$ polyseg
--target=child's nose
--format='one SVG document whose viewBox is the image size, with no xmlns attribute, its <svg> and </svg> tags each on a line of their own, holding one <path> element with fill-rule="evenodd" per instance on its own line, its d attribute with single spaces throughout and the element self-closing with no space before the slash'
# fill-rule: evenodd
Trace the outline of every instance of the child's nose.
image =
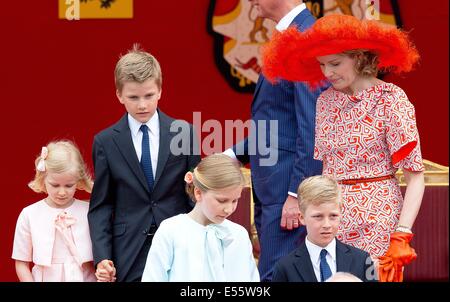
<svg viewBox="0 0 450 302">
<path fill-rule="evenodd" d="M 232 210 L 232 205 L 228 204 L 226 206 L 225 204 L 224 210 L 223 208 L 224 213 L 229 214 L 231 214 Z"/>
<path fill-rule="evenodd" d="M 138 103 L 139 110 L 140 109 L 145 109 L 146 107 L 146 101 L 144 99 L 140 99 Z"/>
<path fill-rule="evenodd" d="M 330 219 L 326 218 L 325 217 L 323 227 L 326 228 L 331 227 Z"/>
</svg>

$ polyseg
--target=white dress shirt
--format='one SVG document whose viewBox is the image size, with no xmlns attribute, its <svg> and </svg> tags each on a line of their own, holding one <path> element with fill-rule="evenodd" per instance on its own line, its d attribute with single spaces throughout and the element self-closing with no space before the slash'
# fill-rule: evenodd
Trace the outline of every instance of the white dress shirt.
<svg viewBox="0 0 450 302">
<path fill-rule="evenodd" d="M 151 158 L 153 176 L 155 180 L 158 159 L 159 147 L 160 128 L 159 121 L 159 116 L 156 110 L 155 113 L 151 118 L 146 124 L 148 128 Z M 135 148 L 138 160 L 141 161 L 142 149 L 142 143 L 143 135 L 140 129 L 142 123 L 133 118 L 129 113 L 128 115 L 128 122 L 129 126 L 134 147 Z"/>
<path fill-rule="evenodd" d="M 315 274 L 318 282 L 321 282 L 320 267 L 320 253 L 322 249 L 326 249 L 328 253 L 327 252 L 326 258 L 327 262 L 330 267 L 333 276 L 335 274 L 337 269 L 336 260 L 336 239 L 334 239 L 324 248 L 316 245 L 307 239 L 309 238 L 306 236 L 305 242 L 307 249 L 309 253 Z"/>
<path fill-rule="evenodd" d="M 277 23 L 276 28 L 278 31 L 282 31 L 288 28 L 291 24 L 297 15 L 301 13 L 305 8 L 306 10 L 306 5 L 307 4 L 303 3 L 299 5 L 298 5 L 287 14 Z"/>
</svg>

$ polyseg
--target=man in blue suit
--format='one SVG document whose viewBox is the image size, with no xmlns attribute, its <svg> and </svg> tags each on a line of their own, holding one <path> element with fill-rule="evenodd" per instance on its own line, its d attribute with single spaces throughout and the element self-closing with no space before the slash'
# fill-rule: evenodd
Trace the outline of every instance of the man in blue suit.
<svg viewBox="0 0 450 302">
<path fill-rule="evenodd" d="M 313 159 L 314 143 L 315 112 L 316 100 L 320 92 L 311 92 L 307 86 L 301 83 L 296 83 L 281 81 L 277 84 L 273 85 L 260 75 L 257 84 L 251 108 L 252 121 L 256 127 L 250 134 L 248 138 L 233 147 L 234 155 L 228 149 L 225 153 L 235 157 L 244 164 L 250 162 L 252 179 L 254 204 L 255 204 L 254 218 L 260 244 L 260 255 L 258 267 L 262 281 L 270 281 L 272 277 L 272 271 L 275 264 L 280 258 L 295 249 L 298 245 L 299 238 L 304 237 L 306 231 L 304 227 L 300 225 L 298 204 L 295 193 L 302 179 L 312 175 L 322 174 L 322 163 Z M 312 25 L 316 21 L 301 0 L 249 0 L 256 9 L 261 17 L 268 18 L 278 23 L 276 29 L 281 31 L 292 25 L 303 31 Z"/>
</svg>

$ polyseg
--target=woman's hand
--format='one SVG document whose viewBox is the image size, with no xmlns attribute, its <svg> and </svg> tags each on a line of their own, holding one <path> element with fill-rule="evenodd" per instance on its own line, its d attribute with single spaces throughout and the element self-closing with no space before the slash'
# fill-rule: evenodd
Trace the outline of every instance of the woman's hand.
<svg viewBox="0 0 450 302">
<path fill-rule="evenodd" d="M 413 237 L 413 233 L 395 232 L 391 235 L 389 248 L 385 255 L 379 258 L 379 282 L 403 282 L 403 267 L 411 262 L 417 258 L 415 251 L 409 244 Z"/>
</svg>

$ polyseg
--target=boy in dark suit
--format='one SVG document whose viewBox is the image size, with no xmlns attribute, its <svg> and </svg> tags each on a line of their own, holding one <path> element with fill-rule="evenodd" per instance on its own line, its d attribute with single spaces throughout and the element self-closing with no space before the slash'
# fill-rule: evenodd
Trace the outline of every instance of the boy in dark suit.
<svg viewBox="0 0 450 302">
<path fill-rule="evenodd" d="M 93 158 L 95 173 L 95 181 L 90 201 L 88 217 L 90 228 L 97 279 L 101 281 L 134 281 L 140 281 L 153 236 L 162 220 L 178 214 L 189 212 L 193 205 L 185 192 L 184 175 L 198 164 L 200 157 L 192 125 L 185 122 L 173 119 L 158 109 L 158 102 L 161 97 L 162 74 L 158 61 L 150 54 L 141 50 L 136 44 L 132 50 L 120 58 L 116 65 L 115 72 L 116 96 L 127 112 L 117 123 L 97 134 L 94 139 L 93 148 Z"/>
<path fill-rule="evenodd" d="M 295 250 L 278 261 L 274 269 L 272 282 L 323 282 L 337 272 L 348 272 L 364 281 L 375 281 L 375 270 L 371 259 L 368 253 L 359 249 L 340 242 L 335 237 L 339 226 L 341 213 L 341 196 L 340 189 L 336 181 L 326 176 L 314 176 L 306 179 L 299 185 L 298 194 L 301 223 L 306 226 L 307 234 L 305 241 Z"/>
</svg>

